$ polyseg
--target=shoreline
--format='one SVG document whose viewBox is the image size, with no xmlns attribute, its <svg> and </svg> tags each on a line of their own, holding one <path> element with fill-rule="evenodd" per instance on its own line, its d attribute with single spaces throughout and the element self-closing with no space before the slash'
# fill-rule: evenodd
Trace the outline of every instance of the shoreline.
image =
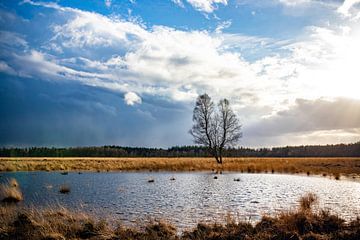
<svg viewBox="0 0 360 240">
<path fill-rule="evenodd" d="M 47 157 L 26 158 L 6 158 L 0 157 L 0 172 L 41 171 L 88 172 L 143 172 L 192 172 L 196 171 L 227 172 L 254 173 L 268 173 L 304 175 L 315 176 L 316 175 L 338 179 L 343 178 L 352 179 L 356 181 L 360 179 L 360 157 L 355 158 L 351 157 L 341 158 L 336 157 L 332 158 L 225 158 L 222 165 L 217 164 L 213 158 L 85 158 L 81 157 L 69 158 L 45 158 Z"/>
</svg>

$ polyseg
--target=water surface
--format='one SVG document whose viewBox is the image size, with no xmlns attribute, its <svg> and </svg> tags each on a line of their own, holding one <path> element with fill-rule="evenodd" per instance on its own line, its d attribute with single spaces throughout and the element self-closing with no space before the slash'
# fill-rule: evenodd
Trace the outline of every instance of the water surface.
<svg viewBox="0 0 360 240">
<path fill-rule="evenodd" d="M 254 221 L 259 220 L 263 214 L 271 214 L 296 207 L 298 199 L 307 192 L 316 193 L 320 199 L 320 207 L 329 209 L 347 219 L 353 218 L 360 213 L 360 183 L 349 181 L 337 181 L 325 178 L 292 175 L 227 173 L 218 175 L 218 179 L 214 179 L 214 174 L 203 172 L 179 173 L 160 172 L 156 173 L 142 172 L 95 173 L 87 172 L 80 174 L 73 172 L 63 175 L 58 172 L 15 172 L 11 173 L 1 173 L 0 183 L 11 177 L 17 178 L 23 193 L 25 205 L 44 206 L 59 204 L 69 208 L 82 209 L 100 215 L 122 220 L 126 225 L 139 221 L 143 222 L 152 219 L 165 219 L 180 228 L 192 227 L 200 221 L 216 221 L 223 222 L 228 214 L 234 214 L 238 219 Z M 64 184 L 69 185 L 72 191 L 68 194 L 59 194 L 59 187 Z M 154 183 L 149 183 L 148 179 L 154 179 Z M 240 181 L 233 180 L 240 177 Z M 170 180 L 173 176 L 176 180 Z"/>
</svg>

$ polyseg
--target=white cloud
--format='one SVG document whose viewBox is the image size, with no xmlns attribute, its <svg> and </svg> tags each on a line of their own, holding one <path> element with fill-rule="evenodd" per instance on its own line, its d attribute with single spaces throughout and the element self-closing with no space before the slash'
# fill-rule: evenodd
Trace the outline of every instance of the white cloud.
<svg viewBox="0 0 360 240">
<path fill-rule="evenodd" d="M 110 7 L 112 3 L 112 0 L 105 0 L 105 2 L 104 2 L 107 7 Z"/>
<path fill-rule="evenodd" d="M 86 47 L 101 46 L 103 47 L 129 45 L 130 44 L 135 47 L 134 44 L 138 38 L 145 37 L 147 33 L 143 27 L 138 24 L 117 19 L 112 19 L 99 14 L 82 11 L 78 11 L 74 12 L 70 12 L 70 19 L 65 25 L 57 25 L 52 28 L 55 34 L 52 39 L 61 42 L 62 46 L 70 48 L 75 47 Z"/>
<path fill-rule="evenodd" d="M 227 5 L 228 1 L 229 0 L 186 0 L 192 7 L 198 11 L 199 11 L 207 13 L 211 13 L 215 10 L 217 9 L 217 5 L 220 4 Z M 184 7 L 182 0 L 172 0 L 174 3 L 181 7 Z"/>
<path fill-rule="evenodd" d="M 182 1 L 183 0 L 171 0 L 172 2 L 179 6 L 183 8 L 185 7 Z"/>
<path fill-rule="evenodd" d="M 6 73 L 10 75 L 15 75 L 17 74 L 15 70 L 9 66 L 6 62 L 2 61 L 0 61 L 0 72 L 2 72 Z"/>
<path fill-rule="evenodd" d="M 19 34 L 14 32 L 4 31 L 0 31 L 0 44 L 10 45 L 23 47 L 27 47 L 28 44 L 26 40 Z"/>
<path fill-rule="evenodd" d="M 163 96 L 178 101 L 191 101 L 199 92 L 206 91 L 216 96 L 228 96 L 235 99 L 244 91 L 256 93 L 259 97 L 259 104 L 277 107 L 287 100 L 293 101 L 297 98 L 316 98 L 322 96 L 341 96 L 356 97 L 354 85 L 358 84 L 355 78 L 359 74 L 356 65 L 359 49 L 358 44 L 359 36 L 356 32 L 339 28 L 310 27 L 302 40 L 282 43 L 275 47 L 288 52 L 284 55 L 274 54 L 263 57 L 254 62 L 247 61 L 242 57 L 241 53 L 248 49 L 271 48 L 277 44 L 271 39 L 224 34 L 219 31 L 213 33 L 206 31 L 184 31 L 162 26 L 155 26 L 149 29 L 137 23 L 103 16 L 99 14 L 55 6 L 61 11 L 67 13 L 64 24 L 55 26 L 52 42 L 60 44 L 69 51 L 76 51 L 77 67 L 82 69 L 69 75 L 86 83 L 85 78 L 90 78 L 92 85 L 106 86 L 153 95 Z M 115 54 L 106 59 L 90 59 L 86 56 L 89 52 L 96 53 L 99 47 L 109 49 Z M 348 72 L 347 79 L 340 81 L 341 75 Z M 76 71 L 69 66 L 66 72 Z M 57 73 L 62 71 L 50 71 L 50 73 Z M 230 24 L 227 21 L 223 27 Z M 61 65 L 61 60 L 56 65 Z"/>
<path fill-rule="evenodd" d="M 162 26 L 153 26 L 150 30 L 138 23 L 106 17 L 99 14 L 50 5 L 54 8 L 66 13 L 66 19 L 64 23 L 53 28 L 55 34 L 51 41 L 70 51 L 75 51 L 76 64 L 68 64 L 65 72 L 71 77 L 95 86 L 114 88 L 125 92 L 132 91 L 165 97 L 177 101 L 192 101 L 199 93 L 206 91 L 215 96 L 227 96 L 235 101 L 240 101 L 242 92 L 251 92 L 258 96 L 258 104 L 272 106 L 275 111 L 283 107 L 283 103 L 286 99 L 290 103 L 297 98 L 308 98 L 313 99 L 322 96 L 332 97 L 341 96 L 356 97 L 355 87 L 358 70 L 355 65 L 359 49 L 357 45 L 358 37 L 353 31 L 344 31 L 340 28 L 330 28 L 310 27 L 302 40 L 283 41 L 279 44 L 272 39 L 221 33 L 219 29 L 213 33 L 206 31 L 184 31 Z M 277 48 L 287 53 L 283 55 L 273 54 L 260 58 L 254 62 L 245 60 L 240 53 L 248 50 Z M 90 51 L 95 55 L 99 48 L 107 48 L 115 54 L 104 60 L 104 55 L 99 59 L 91 59 L 87 56 Z M 342 74 L 349 72 L 345 80 L 340 81 L 339 66 Z M 64 75 L 62 71 L 49 71 L 49 74 Z M 64 69 L 63 61 L 57 61 L 58 68 Z M 220 28 L 226 27 L 230 22 L 225 22 Z M 73 67 L 80 68 L 75 71 Z"/>
<path fill-rule="evenodd" d="M 141 104 L 142 100 L 141 99 L 136 93 L 132 92 L 127 92 L 124 96 L 124 100 L 126 104 L 132 106 L 136 104 Z"/>
<path fill-rule="evenodd" d="M 345 0 L 342 5 L 338 8 L 338 12 L 341 13 L 346 16 L 350 16 L 351 15 L 350 12 L 351 8 L 355 5 L 359 3 L 360 3 L 360 0 Z"/>
<path fill-rule="evenodd" d="M 314 0 L 278 0 L 279 2 L 279 3 L 289 6 L 295 6 L 305 4 L 307 4 L 313 1 Z"/>
<path fill-rule="evenodd" d="M 124 90 L 124 88 L 117 84 L 112 83 L 113 76 L 109 74 L 105 73 L 95 73 L 84 71 L 75 70 L 75 69 L 61 65 L 60 62 L 51 55 L 40 52 L 35 50 L 31 50 L 28 54 L 20 55 L 14 54 L 15 60 L 13 64 L 18 70 L 19 76 L 30 77 L 36 77 L 41 79 L 50 80 L 78 81 L 88 85 L 111 88 L 113 89 Z"/>
<path fill-rule="evenodd" d="M 224 21 L 222 22 L 216 27 L 215 32 L 219 34 L 220 32 L 221 34 L 223 30 L 230 27 L 232 23 L 232 21 L 230 20 L 226 20 L 228 21 Z"/>
</svg>

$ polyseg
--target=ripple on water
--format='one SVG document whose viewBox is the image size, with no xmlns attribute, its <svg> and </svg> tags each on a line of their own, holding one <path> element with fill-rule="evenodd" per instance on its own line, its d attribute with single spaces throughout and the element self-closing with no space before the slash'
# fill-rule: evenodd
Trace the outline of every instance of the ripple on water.
<svg viewBox="0 0 360 240">
<path fill-rule="evenodd" d="M 312 192 L 318 195 L 320 200 L 320 207 L 327 208 L 345 218 L 349 219 L 360 214 L 360 182 L 336 181 L 325 178 L 302 176 L 270 174 L 256 174 L 224 173 L 215 181 L 213 175 L 201 172 L 181 173 L 168 173 L 164 172 L 148 174 L 143 172 L 131 173 L 87 173 L 79 174 L 70 172 L 67 176 L 49 172 L 16 172 L 14 173 L 4 173 L 0 181 L 4 181 L 8 178 L 15 177 L 18 181 L 25 197 L 25 204 L 45 206 L 54 203 L 77 209 L 81 206 L 87 211 L 91 211 L 98 215 L 106 216 L 110 215 L 120 218 L 126 223 L 133 223 L 139 220 L 144 221 L 151 219 L 164 219 L 170 221 L 180 228 L 185 228 L 193 226 L 200 221 L 224 221 L 229 213 L 236 214 L 241 219 L 255 221 L 259 220 L 263 214 L 272 214 L 282 210 L 296 207 L 298 199 L 307 192 Z M 71 187 L 71 193 L 65 196 L 58 193 L 59 186 L 65 183 Z M 150 178 L 155 179 L 154 183 L 147 183 Z M 177 181 L 170 181 L 173 176 Z M 233 181 L 239 177 L 241 181 Z"/>
</svg>

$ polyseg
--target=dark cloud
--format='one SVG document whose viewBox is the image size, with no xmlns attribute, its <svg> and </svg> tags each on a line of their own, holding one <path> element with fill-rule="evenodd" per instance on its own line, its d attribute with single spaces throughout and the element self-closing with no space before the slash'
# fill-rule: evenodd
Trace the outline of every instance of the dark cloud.
<svg viewBox="0 0 360 240">
<path fill-rule="evenodd" d="M 122 94 L 102 89 L 82 85 L 75 83 L 48 82 L 27 78 L 17 78 L 1 74 L 0 89 L 0 113 L 1 117 L 0 126 L 0 146 L 70 146 L 103 145 L 111 144 L 120 145 L 163 147 L 175 145 L 188 144 L 190 140 L 186 130 L 191 124 L 191 111 L 181 106 L 154 99 L 148 99 L 145 95 L 143 104 L 137 108 L 130 107 L 124 104 Z"/>
<path fill-rule="evenodd" d="M 360 128 L 360 100 L 344 98 L 338 98 L 332 101 L 323 99 L 311 100 L 297 99 L 294 106 L 286 110 L 278 112 L 276 115 L 258 121 L 247 129 L 247 134 L 254 136 L 276 136 L 284 134 L 293 133 L 312 131 L 329 130 L 338 130 L 345 129 Z"/>
</svg>

